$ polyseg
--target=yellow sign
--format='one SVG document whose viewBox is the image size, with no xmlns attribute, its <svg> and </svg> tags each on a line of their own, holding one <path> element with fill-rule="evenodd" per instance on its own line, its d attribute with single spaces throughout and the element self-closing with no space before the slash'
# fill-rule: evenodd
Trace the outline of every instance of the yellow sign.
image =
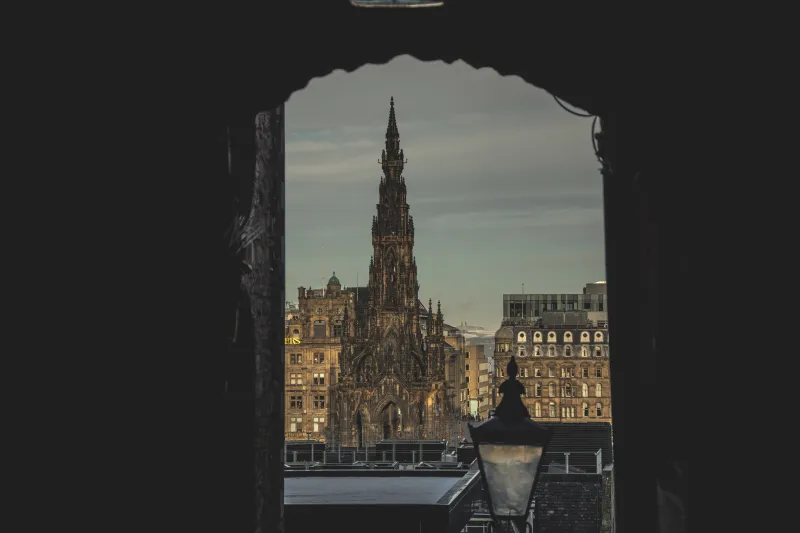
<svg viewBox="0 0 800 533">
<path fill-rule="evenodd" d="M 291 338 L 285 338 L 284 341 L 285 341 L 285 345 L 297 345 L 301 344 L 301 343 L 300 339 L 293 338 L 289 337 Z"/>
</svg>

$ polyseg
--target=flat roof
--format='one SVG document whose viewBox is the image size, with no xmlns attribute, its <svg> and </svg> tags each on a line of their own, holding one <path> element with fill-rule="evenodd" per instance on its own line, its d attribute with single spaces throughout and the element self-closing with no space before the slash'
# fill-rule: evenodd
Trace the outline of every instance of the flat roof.
<svg viewBox="0 0 800 533">
<path fill-rule="evenodd" d="M 285 477 L 284 503 L 290 505 L 368 505 L 372 504 L 385 505 L 434 505 L 463 478 L 459 477 L 424 477 L 411 475 L 392 477 L 365 477 L 361 476 L 343 477 Z"/>
</svg>

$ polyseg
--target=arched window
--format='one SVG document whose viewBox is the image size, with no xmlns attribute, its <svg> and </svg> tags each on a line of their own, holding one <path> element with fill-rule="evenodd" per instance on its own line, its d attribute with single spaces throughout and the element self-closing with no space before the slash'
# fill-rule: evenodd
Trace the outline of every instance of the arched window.
<svg viewBox="0 0 800 533">
<path fill-rule="evenodd" d="M 598 357 L 602 357 L 602 348 L 598 346 L 596 347 L 595 348 L 595 356 Z"/>
<path fill-rule="evenodd" d="M 603 336 L 602 332 L 598 331 L 594 334 L 595 342 L 602 342 L 603 340 Z"/>
<path fill-rule="evenodd" d="M 583 416 L 585 417 L 589 417 L 589 406 L 585 401 L 582 405 L 583 411 Z"/>
<path fill-rule="evenodd" d="M 550 357 L 554 357 L 555 355 L 555 347 L 551 345 L 551 346 L 548 347 L 548 354 Z"/>
<path fill-rule="evenodd" d="M 526 342 L 526 336 L 525 332 L 521 331 L 518 334 L 518 342 Z"/>
<path fill-rule="evenodd" d="M 566 332 L 564 335 L 564 342 L 569 343 L 570 343 L 573 341 L 573 337 L 571 332 Z"/>
<path fill-rule="evenodd" d="M 598 397 L 602 397 L 602 385 L 599 383 L 595 385 L 595 396 Z"/>
<path fill-rule="evenodd" d="M 555 397 L 556 395 L 556 386 L 554 383 L 550 383 L 549 386 L 549 396 L 551 397 Z"/>
<path fill-rule="evenodd" d="M 590 338 L 589 332 L 585 331 L 581 333 L 581 342 L 589 342 Z"/>
<path fill-rule="evenodd" d="M 534 356 L 540 357 L 542 355 L 541 350 L 542 349 L 538 346 L 537 345 L 534 349 Z"/>
<path fill-rule="evenodd" d="M 571 383 L 567 382 L 565 385 L 565 396 L 568 397 L 572 397 L 572 387 Z"/>
<path fill-rule="evenodd" d="M 343 333 L 343 329 L 342 322 L 341 320 L 336 320 L 334 324 L 334 337 L 341 337 Z"/>
<path fill-rule="evenodd" d="M 541 332 L 538 332 L 538 331 L 534 333 L 534 342 L 541 342 L 542 340 L 542 336 Z"/>
<path fill-rule="evenodd" d="M 548 342 L 556 342 L 556 333 L 551 331 L 552 332 L 548 332 Z"/>
<path fill-rule="evenodd" d="M 296 339 L 297 338 L 299 338 L 300 334 L 300 333 L 299 329 L 294 328 L 292 332 L 292 337 Z"/>
<path fill-rule="evenodd" d="M 571 357 L 572 355 L 572 350 L 570 346 L 565 346 L 564 352 L 566 357 Z"/>
<path fill-rule="evenodd" d="M 589 353 L 589 350 L 587 346 L 582 346 L 581 349 L 581 356 L 584 357 L 588 357 Z"/>
<path fill-rule="evenodd" d="M 313 325 L 314 337 L 327 337 L 327 331 L 326 322 L 322 320 L 316 320 Z"/>
<path fill-rule="evenodd" d="M 588 385 L 587 383 L 583 383 L 582 386 L 582 397 L 587 397 L 589 396 L 588 391 Z"/>
<path fill-rule="evenodd" d="M 548 377 L 556 377 L 555 371 L 555 367 L 551 365 L 551 366 L 548 367 Z"/>
<path fill-rule="evenodd" d="M 540 397 L 542 396 L 542 384 L 537 382 L 535 386 L 535 396 Z"/>
<path fill-rule="evenodd" d="M 523 346 L 519 346 L 521 347 L 518 347 L 518 354 L 521 358 L 522 357 L 526 356 L 526 352 L 524 347 Z"/>
<path fill-rule="evenodd" d="M 535 377 L 542 377 L 541 367 L 540 366 L 536 366 L 534 367 Z"/>
<path fill-rule="evenodd" d="M 556 407 L 555 403 L 550 403 L 549 406 L 549 416 L 554 418 L 557 416 L 556 413 Z"/>
<path fill-rule="evenodd" d="M 601 403 L 597 403 L 596 406 L 596 416 L 598 417 L 602 417 L 603 415 L 603 408 Z"/>
<path fill-rule="evenodd" d="M 541 404 L 538 402 L 536 402 L 535 405 L 535 417 L 541 417 Z"/>
</svg>

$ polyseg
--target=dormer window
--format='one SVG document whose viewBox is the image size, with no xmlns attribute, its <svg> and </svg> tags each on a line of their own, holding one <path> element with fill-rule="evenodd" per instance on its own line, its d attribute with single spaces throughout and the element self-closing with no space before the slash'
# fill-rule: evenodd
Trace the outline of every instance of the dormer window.
<svg viewBox="0 0 800 533">
<path fill-rule="evenodd" d="M 603 342 L 603 336 L 602 332 L 598 332 L 600 331 L 594 333 L 596 334 L 594 336 L 595 342 Z"/>
<path fill-rule="evenodd" d="M 542 342 L 542 333 L 537 331 L 537 332 L 534 333 L 534 342 Z"/>
<path fill-rule="evenodd" d="M 518 334 L 518 342 L 523 343 L 527 341 L 525 332 L 521 331 Z"/>
<path fill-rule="evenodd" d="M 590 337 L 589 332 L 585 331 L 581 333 L 581 342 L 588 342 L 590 341 Z"/>
<path fill-rule="evenodd" d="M 572 343 L 573 341 L 573 337 L 571 332 L 566 332 L 564 335 L 564 342 L 567 343 Z"/>
<path fill-rule="evenodd" d="M 548 342 L 556 342 L 556 333 L 551 331 L 552 332 L 548 332 L 548 338 L 547 336 Z"/>
</svg>

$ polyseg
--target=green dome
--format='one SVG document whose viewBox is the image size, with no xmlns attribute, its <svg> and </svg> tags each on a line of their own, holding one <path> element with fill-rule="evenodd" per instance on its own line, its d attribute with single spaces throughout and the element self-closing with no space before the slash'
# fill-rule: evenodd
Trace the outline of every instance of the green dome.
<svg viewBox="0 0 800 533">
<path fill-rule="evenodd" d="M 336 276 L 334 271 L 328 282 L 328 285 L 337 285 L 341 286 L 341 284 L 339 280 Z"/>
</svg>

